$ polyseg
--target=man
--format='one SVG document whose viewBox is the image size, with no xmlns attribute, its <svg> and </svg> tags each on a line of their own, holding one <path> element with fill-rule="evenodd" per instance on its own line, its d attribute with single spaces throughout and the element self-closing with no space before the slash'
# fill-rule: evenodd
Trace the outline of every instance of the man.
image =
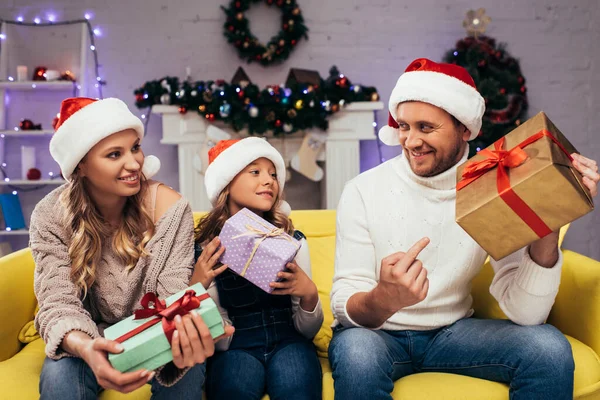
<svg viewBox="0 0 600 400">
<path fill-rule="evenodd" d="M 338 209 L 335 273 L 331 299 L 334 316 L 334 332 L 329 351 L 337 399 L 390 399 L 394 381 L 412 373 L 437 371 L 471 376 L 510 384 L 511 399 L 572 399 L 574 362 L 569 342 L 557 329 L 544 323 L 553 304 L 560 282 L 562 256 L 558 246 L 558 233 L 553 233 L 501 260 L 491 262 L 496 274 L 489 289 L 511 321 L 472 319 L 470 281 L 477 275 L 487 256 L 484 250 L 455 223 L 456 170 L 468 157 L 467 141 L 478 136 L 485 107 L 472 78 L 464 68 L 449 64 L 438 64 L 426 59 L 419 59 L 412 62 L 398 81 L 389 101 L 389 125 L 380 131 L 380 139 L 387 145 L 402 145 L 403 154 L 355 178 L 346 185 Z M 595 196 L 599 177 L 596 162 L 574 154 L 574 165 L 584 176 L 584 182 Z"/>
</svg>

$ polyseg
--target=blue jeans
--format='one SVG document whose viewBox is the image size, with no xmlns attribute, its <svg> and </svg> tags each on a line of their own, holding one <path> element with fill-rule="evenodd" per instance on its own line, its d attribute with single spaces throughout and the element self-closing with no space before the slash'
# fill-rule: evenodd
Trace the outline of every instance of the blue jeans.
<svg viewBox="0 0 600 400">
<path fill-rule="evenodd" d="M 271 309 L 232 318 L 232 323 L 236 330 L 229 350 L 217 353 L 208 360 L 206 391 L 208 399 L 261 399 L 266 392 L 272 400 L 304 400 L 321 399 L 322 387 L 322 378 L 320 365 L 312 342 L 298 334 L 292 324 L 289 310 L 275 310 Z"/>
<path fill-rule="evenodd" d="M 574 364 L 571 347 L 564 335 L 551 325 L 529 326 L 519 326 L 507 320 L 485 320 L 470 318 L 461 320 L 447 327 L 430 331 L 391 331 L 336 327 L 329 348 L 329 358 L 332 367 L 336 399 L 391 399 L 394 381 L 411 374 L 421 372 L 441 372 L 458 374 L 510 384 L 510 399 L 549 400 L 573 399 L 573 382 Z"/>
<path fill-rule="evenodd" d="M 92 370 L 87 363 L 80 358 L 66 357 L 59 360 L 45 359 L 40 379 L 39 388 L 41 400 L 53 400 L 57 399 L 66 400 L 95 400 L 103 389 L 98 383 Z M 151 383 L 152 399 L 157 400 L 182 399 L 202 399 L 202 389 L 205 377 L 205 364 L 199 364 L 192 368 L 174 385 L 170 387 L 161 386 L 154 378 Z"/>
</svg>

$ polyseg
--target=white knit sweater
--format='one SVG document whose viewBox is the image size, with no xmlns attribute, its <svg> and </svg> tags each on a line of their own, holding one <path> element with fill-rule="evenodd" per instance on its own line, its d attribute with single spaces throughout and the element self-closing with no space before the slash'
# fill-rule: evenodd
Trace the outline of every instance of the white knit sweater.
<svg viewBox="0 0 600 400">
<path fill-rule="evenodd" d="M 429 330 L 449 325 L 462 318 L 472 316 L 471 280 L 479 273 L 487 254 L 455 221 L 455 202 L 456 168 L 466 160 L 466 154 L 457 165 L 434 177 L 422 178 L 413 173 L 405 156 L 401 155 L 360 175 L 346 184 L 337 209 L 337 233 L 334 280 L 331 296 L 332 309 L 335 317 L 334 326 L 339 323 L 345 326 L 360 326 L 347 314 L 346 303 L 354 293 L 371 291 L 378 282 L 381 262 L 386 256 L 399 251 L 406 251 L 422 237 L 430 237 L 430 243 L 418 256 L 427 270 L 430 283 L 428 295 L 424 301 L 398 311 L 379 328 L 389 330 Z M 527 247 L 497 262 L 492 260 L 495 276 L 489 290 L 498 301 L 502 310 L 513 322 L 523 325 L 541 324 L 545 321 L 554 302 L 560 281 L 562 254 L 559 250 L 559 259 L 553 268 L 542 268 L 530 258 Z M 500 233 L 497 240 L 503 240 Z"/>
</svg>

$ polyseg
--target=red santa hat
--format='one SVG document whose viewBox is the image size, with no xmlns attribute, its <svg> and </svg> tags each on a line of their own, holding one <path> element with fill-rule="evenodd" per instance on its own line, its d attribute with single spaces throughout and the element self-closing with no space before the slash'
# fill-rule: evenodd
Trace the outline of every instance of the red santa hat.
<svg viewBox="0 0 600 400">
<path fill-rule="evenodd" d="M 270 144 L 266 140 L 256 137 L 248 137 L 243 139 L 221 140 L 213 147 L 208 152 L 209 160 L 209 164 L 206 170 L 204 180 L 207 194 L 211 204 L 215 205 L 219 195 L 229 184 L 235 177 L 241 171 L 254 161 L 260 158 L 266 158 L 272 162 L 276 170 L 279 189 L 279 197 L 281 198 L 285 185 L 286 171 L 285 163 L 280 153 Z M 285 215 L 289 215 L 291 208 L 287 202 L 283 201 L 279 208 Z"/>
<path fill-rule="evenodd" d="M 131 113 L 124 101 L 114 98 L 109 98 L 101 100 L 80 97 L 76 98 L 69 98 L 62 101 L 58 120 L 55 127 L 55 132 L 50 142 L 50 154 L 59 165 L 63 176 L 68 180 L 79 163 L 94 145 L 112 134 L 128 129 L 134 129 L 141 141 L 144 135 L 144 127 L 140 119 Z M 142 171 L 148 180 L 160 170 L 160 160 L 154 156 L 145 157 Z"/>
<path fill-rule="evenodd" d="M 412 62 L 398 80 L 390 96 L 389 105 L 388 125 L 381 128 L 379 132 L 379 138 L 385 144 L 391 146 L 400 145 L 396 111 L 399 104 L 408 101 L 416 101 L 428 103 L 445 110 L 463 124 L 471 133 L 469 141 L 478 136 L 481 128 L 482 119 L 485 109 L 485 103 L 483 98 L 477 90 L 474 81 L 465 68 L 453 64 L 437 63 L 425 58 L 419 58 Z"/>
</svg>

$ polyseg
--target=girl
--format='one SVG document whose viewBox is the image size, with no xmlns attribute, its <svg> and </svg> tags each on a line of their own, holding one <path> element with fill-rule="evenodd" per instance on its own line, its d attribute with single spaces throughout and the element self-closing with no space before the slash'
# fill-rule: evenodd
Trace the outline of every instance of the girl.
<svg viewBox="0 0 600 400">
<path fill-rule="evenodd" d="M 209 151 L 209 165 L 205 174 L 205 183 L 209 199 L 214 207 L 200 222 L 196 230 L 196 271 L 203 275 L 202 282 L 212 281 L 208 291 L 220 307 L 223 318 L 237 329 L 234 337 L 219 343 L 218 351 L 208 364 L 207 395 L 209 399 L 260 399 L 265 392 L 273 399 L 320 399 L 322 382 L 320 364 L 311 341 L 323 322 L 323 314 L 316 287 L 311 278 L 310 259 L 306 240 L 302 233 L 294 230 L 292 223 L 280 209 L 286 173 L 284 162 L 277 150 L 261 138 L 250 137 L 242 140 L 221 141 Z M 279 273 L 280 282 L 272 282 L 273 292 L 268 294 L 223 265 L 216 268 L 217 261 L 225 249 L 220 244 L 218 236 L 226 220 L 244 207 L 249 209 L 301 241 L 301 247 L 294 261 L 287 265 L 287 271 Z"/>
<path fill-rule="evenodd" d="M 84 98 L 71 98 L 63 101 L 56 131 L 50 143 L 50 151 L 68 182 L 47 195 L 36 207 L 31 217 L 30 246 L 36 263 L 34 289 L 40 308 L 34 322 L 46 344 L 46 355 L 39 386 L 41 399 L 96 399 L 102 389 L 113 389 L 124 393 L 132 391 L 151 381 L 153 398 L 201 397 L 205 368 L 203 363 L 215 350 L 207 327 L 198 315 L 176 319 L 177 331 L 172 340 L 173 361 L 155 372 L 145 370 L 123 373 L 113 369 L 107 359 L 107 353 L 119 353 L 123 348 L 119 343 L 102 338 L 103 329 L 131 315 L 145 292 L 157 292 L 162 299 L 187 287 L 191 281 L 198 281 L 198 276 L 193 276 L 193 217 L 188 203 L 176 191 L 146 179 L 159 169 L 159 160 L 150 156 L 145 160 L 140 145 L 144 133 L 141 121 L 118 99 L 95 100 Z"/>
</svg>

